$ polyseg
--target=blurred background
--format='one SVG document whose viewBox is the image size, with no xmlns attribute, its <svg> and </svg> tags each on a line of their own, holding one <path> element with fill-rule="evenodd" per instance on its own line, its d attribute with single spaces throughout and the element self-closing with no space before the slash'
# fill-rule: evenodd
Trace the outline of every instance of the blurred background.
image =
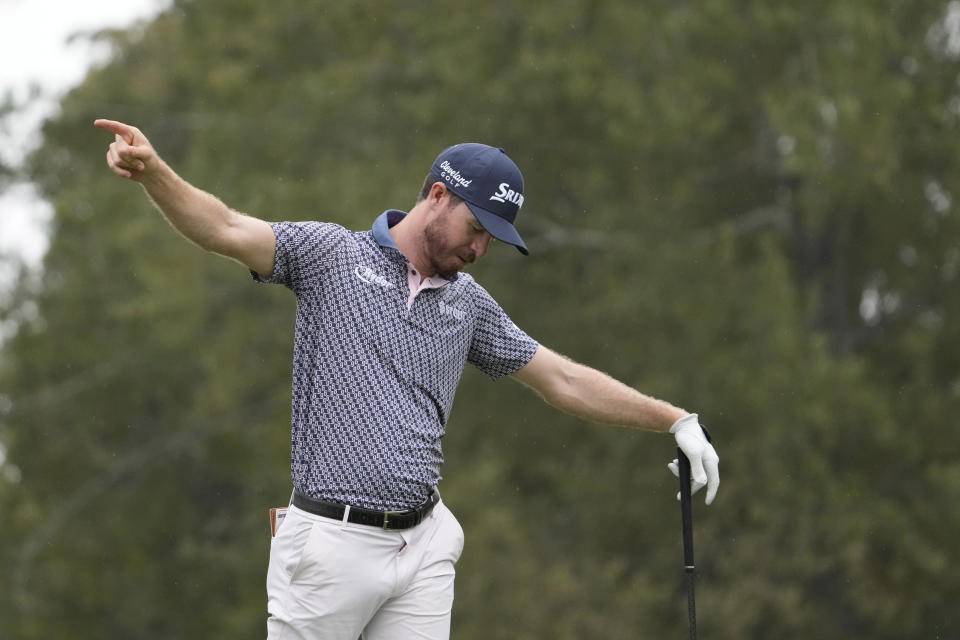
<svg viewBox="0 0 960 640">
<path fill-rule="evenodd" d="M 953 195 L 960 192 L 960 2 L 939 0 L 772 3 L 758 0 L 418 3 L 172 0 L 133 24 L 83 36 L 103 53 L 47 113 L 29 153 L 4 155 L 0 191 L 30 188 L 48 212 L 39 251 L 25 252 L 8 224 L 0 256 L 0 634 L 4 639 L 264 637 L 268 541 L 267 511 L 289 497 L 289 410 L 294 298 L 287 289 L 254 285 L 245 269 L 187 244 L 156 214 L 138 186 L 110 174 L 103 158 L 110 137 L 91 125 L 100 116 L 139 126 L 175 170 L 238 209 L 269 220 L 327 219 L 361 231 L 385 208 L 409 208 L 434 156 L 448 144 L 473 140 L 504 147 L 524 170 L 528 193 L 518 224 L 532 255 L 498 245 L 472 271 L 522 328 L 546 345 L 702 415 L 721 456 L 722 485 L 714 506 L 694 502 L 699 626 L 703 638 L 959 638 L 960 434 L 954 422 L 960 406 L 960 221 Z M 447 460 L 441 490 L 468 537 L 458 573 L 452 636 L 461 639 L 667 638 L 687 633 L 676 482 L 664 465 L 676 455 L 672 438 L 580 422 L 546 407 L 513 381 L 491 382 L 472 368 L 465 374 L 443 444 Z M 8 135 L 31 101 L 8 92 L 0 117 Z"/>
</svg>

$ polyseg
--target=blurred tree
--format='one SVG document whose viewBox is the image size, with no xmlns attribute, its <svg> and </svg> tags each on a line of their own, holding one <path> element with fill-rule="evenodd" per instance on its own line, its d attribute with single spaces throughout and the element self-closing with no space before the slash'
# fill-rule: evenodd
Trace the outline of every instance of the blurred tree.
<svg viewBox="0 0 960 640">
<path fill-rule="evenodd" d="M 267 548 L 266 508 L 287 499 L 292 296 L 278 288 L 254 287 L 241 267 L 203 254 L 171 231 L 135 187 L 111 176 L 102 164 L 106 142 L 91 120 L 104 116 L 136 123 L 182 175 L 241 210 L 270 219 L 324 219 L 363 230 L 383 208 L 409 206 L 435 153 L 455 141 L 480 140 L 505 147 L 524 169 L 529 191 L 520 225 L 534 253 L 526 260 L 500 246 L 475 274 L 534 338 L 648 391 L 699 411 L 716 434 L 724 479 L 716 505 L 696 512 L 702 633 L 717 638 L 956 637 L 953 608 L 960 587 L 948 568 L 957 561 L 958 438 L 948 418 L 957 404 L 957 260 L 955 133 L 957 113 L 956 2 L 773 5 L 751 0 L 626 3 L 598 0 L 468 6 L 432 1 L 413 7 L 343 1 L 310 8 L 290 0 L 180 0 L 148 26 L 103 34 L 115 47 L 113 59 L 64 100 L 28 170 L 56 207 L 54 235 L 39 287 L 24 284 L 4 309 L 21 323 L 0 358 L 0 436 L 8 458 L 0 467 L 0 563 L 10 595 L 0 600 L 0 627 L 9 638 L 262 636 Z M 584 425 L 532 401 L 521 387 L 467 372 L 449 428 L 444 494 L 468 532 L 453 620 L 455 638 L 618 638 L 680 635 L 684 622 L 675 481 L 663 468 L 674 450 L 668 438 Z"/>
</svg>

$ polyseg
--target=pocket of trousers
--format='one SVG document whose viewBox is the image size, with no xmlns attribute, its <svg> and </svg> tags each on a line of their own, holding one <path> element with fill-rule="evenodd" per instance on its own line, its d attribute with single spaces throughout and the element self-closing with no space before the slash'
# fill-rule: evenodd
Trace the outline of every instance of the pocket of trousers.
<svg viewBox="0 0 960 640">
<path fill-rule="evenodd" d="M 465 534 L 458 520 L 444 503 L 438 506 L 441 510 L 440 515 L 442 518 L 441 526 L 445 540 L 449 546 L 453 563 L 457 562 L 462 554 L 465 542 Z"/>
<path fill-rule="evenodd" d="M 313 532 L 316 523 L 309 519 L 297 514 L 291 509 L 278 531 L 277 536 L 271 539 L 271 563 L 276 563 L 276 568 L 282 572 L 288 582 L 292 581 L 303 560 L 304 554 Z"/>
<path fill-rule="evenodd" d="M 313 583 L 325 580 L 331 573 L 337 571 L 335 558 L 330 555 L 342 546 L 345 531 L 339 522 L 313 521 L 308 534 L 300 548 L 298 556 L 298 562 L 294 565 L 290 574 L 291 583 L 302 581 Z"/>
</svg>

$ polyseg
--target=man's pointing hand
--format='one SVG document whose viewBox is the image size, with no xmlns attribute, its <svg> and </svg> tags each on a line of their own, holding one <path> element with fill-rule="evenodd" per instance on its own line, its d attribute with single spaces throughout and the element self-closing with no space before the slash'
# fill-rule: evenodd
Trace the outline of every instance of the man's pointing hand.
<svg viewBox="0 0 960 640">
<path fill-rule="evenodd" d="M 147 175 L 158 167 L 160 162 L 156 153 L 149 141 L 140 130 L 135 127 L 120 122 L 103 119 L 99 119 L 94 122 L 95 127 L 115 133 L 115 141 L 109 145 L 106 156 L 108 166 L 116 174 L 139 182 Z"/>
</svg>

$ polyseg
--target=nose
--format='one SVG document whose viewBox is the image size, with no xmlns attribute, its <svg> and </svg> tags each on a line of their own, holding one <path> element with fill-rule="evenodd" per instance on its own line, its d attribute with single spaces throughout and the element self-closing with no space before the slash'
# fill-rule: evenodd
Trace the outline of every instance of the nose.
<svg viewBox="0 0 960 640">
<path fill-rule="evenodd" d="M 475 239 L 470 248 L 474 251 L 477 260 L 483 257 L 487 251 L 492 236 L 488 232 L 484 232 Z"/>
</svg>

